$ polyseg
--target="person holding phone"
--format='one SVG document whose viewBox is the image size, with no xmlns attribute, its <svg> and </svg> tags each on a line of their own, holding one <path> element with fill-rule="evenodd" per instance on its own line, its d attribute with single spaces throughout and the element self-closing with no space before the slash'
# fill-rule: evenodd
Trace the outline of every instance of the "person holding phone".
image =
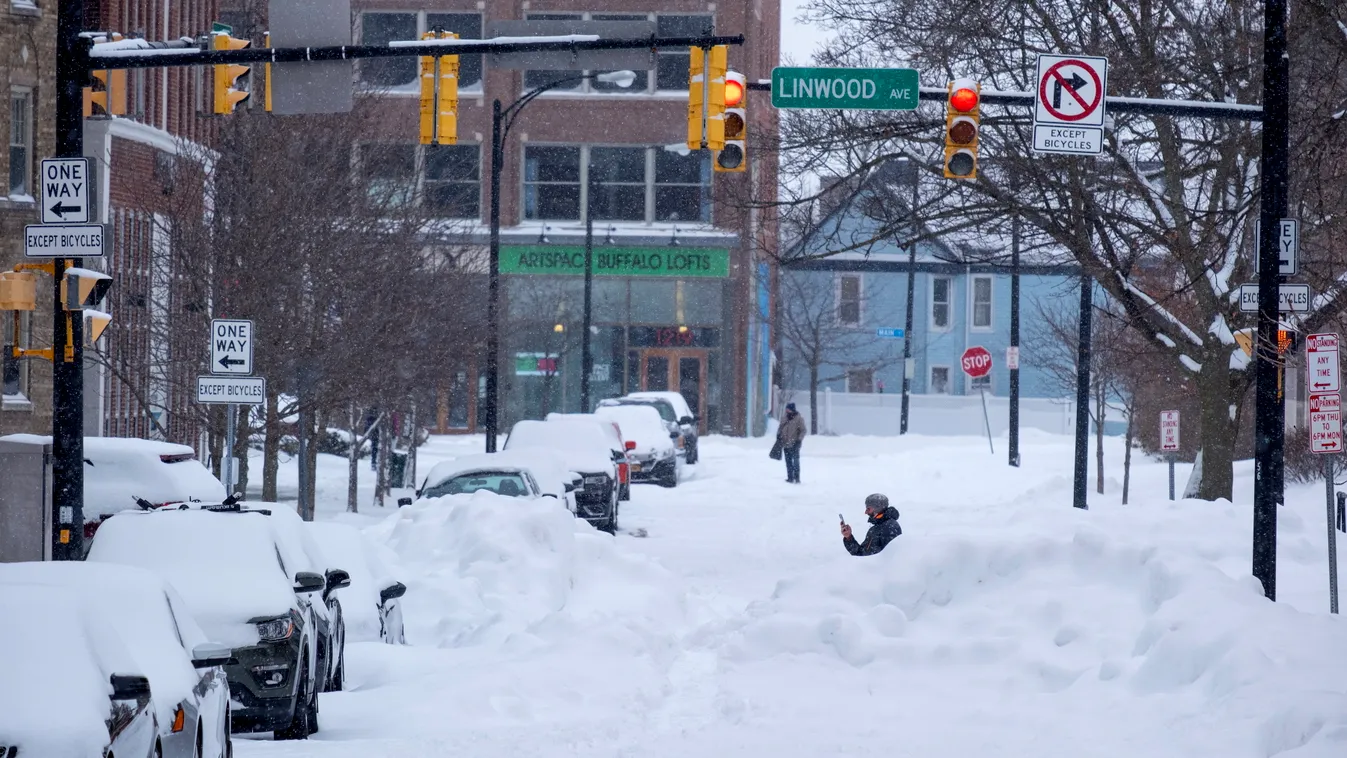
<svg viewBox="0 0 1347 758">
<path fill-rule="evenodd" d="M 867 497 L 865 501 L 865 512 L 871 525 L 863 542 L 858 543 L 852 534 L 852 530 L 839 513 L 844 546 L 851 555 L 858 556 L 874 555 L 880 552 L 894 539 L 902 534 L 899 522 L 899 511 L 890 505 L 887 497 L 879 492 Z"/>
</svg>

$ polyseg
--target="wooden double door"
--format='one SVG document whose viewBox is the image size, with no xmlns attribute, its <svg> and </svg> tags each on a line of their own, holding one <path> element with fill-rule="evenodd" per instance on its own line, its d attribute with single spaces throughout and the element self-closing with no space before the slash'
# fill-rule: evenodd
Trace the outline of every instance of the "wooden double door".
<svg viewBox="0 0 1347 758">
<path fill-rule="evenodd" d="M 707 352 L 703 349 L 667 349 L 647 348 L 639 351 L 639 390 L 644 391 L 675 391 L 681 394 L 697 416 L 699 434 L 704 432 L 703 426 L 706 418 Z"/>
</svg>

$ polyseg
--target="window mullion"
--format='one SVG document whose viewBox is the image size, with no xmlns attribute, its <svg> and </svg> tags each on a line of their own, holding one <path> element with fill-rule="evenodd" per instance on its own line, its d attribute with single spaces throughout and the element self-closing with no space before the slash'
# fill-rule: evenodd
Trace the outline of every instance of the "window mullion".
<svg viewBox="0 0 1347 758">
<path fill-rule="evenodd" d="M 582 145 L 580 152 L 580 179 L 579 196 L 580 200 L 579 217 L 582 222 L 588 222 L 591 210 L 589 203 L 589 186 L 590 164 L 592 154 L 590 145 Z"/>
<path fill-rule="evenodd" d="M 655 220 L 655 185 L 657 180 L 656 173 L 656 167 L 655 150 L 660 148 L 647 148 L 645 152 L 645 169 L 646 173 L 645 190 L 645 223 L 650 224 Z"/>
</svg>

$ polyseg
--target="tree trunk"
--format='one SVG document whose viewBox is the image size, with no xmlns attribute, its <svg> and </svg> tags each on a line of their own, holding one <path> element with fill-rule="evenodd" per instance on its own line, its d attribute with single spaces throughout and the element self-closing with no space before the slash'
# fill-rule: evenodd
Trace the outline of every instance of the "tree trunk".
<svg viewBox="0 0 1347 758">
<path fill-rule="evenodd" d="M 393 443 L 392 416 L 386 416 L 380 421 L 381 427 L 379 438 L 379 450 L 377 467 L 374 500 L 374 504 L 381 508 L 385 507 L 385 502 L 389 480 L 389 465 Z"/>
<path fill-rule="evenodd" d="M 316 466 L 318 451 L 319 429 L 325 427 L 320 422 L 324 416 L 316 408 L 313 413 L 309 414 L 309 420 L 302 432 L 308 436 L 307 453 L 307 477 L 308 482 L 307 491 L 308 497 L 306 503 L 302 504 L 301 515 L 308 521 L 314 521 L 316 514 Z"/>
<path fill-rule="evenodd" d="M 1132 455 L 1132 447 L 1134 439 L 1134 417 L 1136 409 L 1135 395 L 1130 395 L 1126 406 L 1127 416 L 1127 425 L 1125 435 L 1124 474 L 1122 486 L 1122 497 L 1121 502 L 1124 506 L 1128 504 L 1130 484 L 1130 467 Z"/>
<path fill-rule="evenodd" d="M 817 362 L 811 362 L 809 369 L 809 392 L 811 416 L 810 421 L 810 432 L 813 436 L 818 434 L 818 398 L 819 368 Z"/>
<path fill-rule="evenodd" d="M 278 395 L 270 390 L 267 395 L 265 424 L 264 431 L 262 500 L 266 502 L 277 502 L 277 477 L 279 464 L 280 440 L 281 435 L 278 402 Z"/>
<path fill-rule="evenodd" d="M 223 405 L 214 405 L 210 411 L 211 427 L 208 437 L 208 447 L 211 463 L 211 472 L 219 480 L 223 475 L 222 467 L 224 442 L 223 435 L 218 432 L 225 427 L 223 411 Z"/>
<path fill-rule="evenodd" d="M 349 425 L 350 437 L 348 449 L 348 478 L 347 511 L 353 513 L 358 512 L 358 505 L 357 501 L 359 452 L 361 440 L 359 425 L 360 421 L 358 417 L 356 404 L 352 402 L 349 406 Z"/>
<path fill-rule="evenodd" d="M 248 486 L 250 438 L 252 429 L 251 422 L 251 417 L 253 406 L 242 405 L 238 407 L 236 418 L 237 422 L 235 433 L 235 446 L 233 451 L 236 461 L 238 483 L 235 490 L 244 494 L 245 500 Z"/>
<path fill-rule="evenodd" d="M 416 479 L 416 470 L 417 450 L 419 438 L 416 417 L 416 405 L 413 400 L 410 405 L 410 412 L 407 427 L 409 432 L 407 459 L 403 478 L 402 487 L 414 487 Z"/>
<path fill-rule="evenodd" d="M 1107 402 L 1104 382 L 1099 380 L 1096 386 L 1095 395 L 1096 415 L 1096 488 L 1098 494 L 1104 494 L 1105 490 L 1104 463 L 1104 425 L 1106 417 L 1106 410 Z"/>
<path fill-rule="evenodd" d="M 1196 474 L 1200 477 L 1196 491 L 1196 497 L 1203 500 L 1232 499 L 1233 485 L 1233 458 L 1237 431 L 1231 411 L 1231 392 L 1228 359 L 1217 350 L 1215 355 L 1206 355 L 1196 381 L 1200 403 L 1200 444 L 1202 453 L 1201 470 Z"/>
</svg>

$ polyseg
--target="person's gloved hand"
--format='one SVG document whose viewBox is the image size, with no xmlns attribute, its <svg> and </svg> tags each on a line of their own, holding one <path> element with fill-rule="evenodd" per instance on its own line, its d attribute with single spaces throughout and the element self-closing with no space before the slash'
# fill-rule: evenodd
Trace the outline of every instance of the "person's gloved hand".
<svg viewBox="0 0 1347 758">
<path fill-rule="evenodd" d="M 850 526 L 846 524 L 842 524 L 841 529 L 841 533 L 844 538 L 852 538 L 852 530 Z"/>
</svg>

